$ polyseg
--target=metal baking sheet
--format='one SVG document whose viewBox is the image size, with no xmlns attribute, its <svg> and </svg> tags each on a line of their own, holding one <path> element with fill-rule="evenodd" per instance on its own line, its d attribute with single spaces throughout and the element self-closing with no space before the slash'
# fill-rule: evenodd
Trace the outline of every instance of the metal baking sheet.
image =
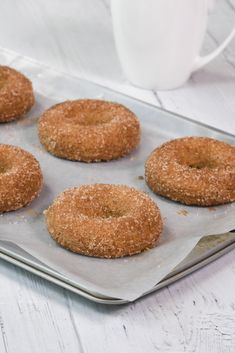
<svg viewBox="0 0 235 353">
<path fill-rule="evenodd" d="M 50 282 L 92 301 L 102 304 L 117 305 L 129 303 L 126 300 L 118 299 L 102 296 L 98 296 L 90 292 L 87 292 L 79 287 L 79 283 L 72 282 L 67 278 L 41 262 L 13 243 L 5 241 L 0 241 L 0 258 L 32 273 Z M 145 296 L 162 288 L 169 285 L 203 267 L 227 253 L 235 248 L 235 233 L 228 233 L 220 235 L 203 237 L 196 246 L 186 258 L 168 275 L 161 281 L 148 291 L 141 296 Z"/>
<path fill-rule="evenodd" d="M 25 117 L 17 122 L 1 125 L 0 130 L 0 142 L 19 145 L 34 154 L 41 164 L 45 180 L 44 188 L 41 196 L 29 206 L 18 211 L 2 215 L 0 219 L 0 240 L 16 245 L 74 285 L 81 291 L 95 297 L 115 298 L 122 301 L 132 301 L 156 288 L 156 284 L 162 281 L 191 251 L 204 235 L 225 233 L 235 228 L 234 204 L 210 208 L 187 207 L 156 196 L 149 190 L 144 181 L 140 177 L 144 172 L 144 163 L 151 150 L 168 139 L 188 135 L 201 135 L 214 137 L 234 144 L 234 136 L 222 132 L 194 122 L 179 116 L 89 82 L 60 73 L 39 63 L 0 49 L 0 62 L 12 66 L 21 71 L 31 78 L 36 92 L 36 104 L 32 111 Z M 97 259 L 74 254 L 58 246 L 50 237 L 46 229 L 42 211 L 47 208 L 57 194 L 66 188 L 94 182 L 127 184 L 148 192 L 153 199 L 159 204 L 164 220 L 164 231 L 159 244 L 156 248 L 133 257 L 113 260 Z M 117 161 L 106 163 L 85 164 L 61 160 L 50 155 L 43 149 L 38 140 L 37 133 L 37 120 L 42 111 L 51 105 L 69 98 L 99 98 L 116 101 L 124 104 L 136 113 L 142 124 L 142 142 L 140 148 L 130 155 Z"/>
</svg>

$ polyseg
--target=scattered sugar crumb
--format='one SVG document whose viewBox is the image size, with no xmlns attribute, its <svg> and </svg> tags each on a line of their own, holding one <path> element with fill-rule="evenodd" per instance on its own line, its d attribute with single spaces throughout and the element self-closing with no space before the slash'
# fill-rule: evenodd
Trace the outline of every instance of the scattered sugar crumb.
<svg viewBox="0 0 235 353">
<path fill-rule="evenodd" d="M 184 216 L 186 216 L 190 213 L 188 211 L 184 209 L 179 209 L 181 210 L 177 211 L 177 214 Z"/>
<path fill-rule="evenodd" d="M 29 209 L 27 210 L 27 214 L 29 214 L 31 216 L 35 217 L 39 216 L 40 212 L 33 209 Z"/>
<path fill-rule="evenodd" d="M 21 119 L 17 121 L 17 125 L 22 126 L 30 126 L 35 124 L 36 123 L 36 119 L 35 118 L 31 118 L 27 117 L 22 119 Z"/>
<path fill-rule="evenodd" d="M 208 211 L 214 212 L 215 210 L 216 212 L 216 208 L 214 207 L 208 207 Z"/>
</svg>

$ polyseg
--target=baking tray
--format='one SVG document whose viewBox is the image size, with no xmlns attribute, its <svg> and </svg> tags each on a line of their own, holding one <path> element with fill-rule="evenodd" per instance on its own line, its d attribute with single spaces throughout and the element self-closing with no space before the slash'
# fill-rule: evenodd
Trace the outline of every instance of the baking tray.
<svg viewBox="0 0 235 353">
<path fill-rule="evenodd" d="M 17 54 L 6 51 L 6 56 L 10 58 L 6 63 L 14 66 L 18 69 L 25 68 L 25 59 L 27 63 L 27 70 L 26 74 L 34 81 L 35 76 L 37 79 L 37 91 L 44 96 L 43 100 L 45 100 L 45 96 L 58 100 L 66 96 L 67 89 L 60 83 L 63 83 L 62 77 L 68 77 L 72 88 L 73 88 L 74 96 L 70 94 L 68 98 L 77 98 L 82 90 L 82 97 L 88 97 L 92 98 L 89 93 L 92 86 L 95 87 L 95 98 L 108 99 L 117 96 L 119 101 L 126 101 L 149 107 L 149 110 L 168 120 L 168 124 L 158 118 L 159 129 L 167 129 L 167 132 L 174 135 L 175 128 L 179 130 L 181 135 L 185 134 L 184 127 L 188 132 L 193 124 L 193 131 L 199 134 L 203 130 L 205 134 L 217 138 L 224 139 L 232 143 L 234 142 L 234 136 L 209 127 L 203 124 L 197 123 L 188 118 L 168 112 L 131 98 L 98 85 L 62 74 L 41 64 L 24 57 L 17 56 Z M 103 295 L 98 295 L 95 291 L 89 290 L 77 282 L 34 257 L 17 245 L 9 241 L 0 240 L 0 257 L 18 266 L 23 268 L 65 288 L 96 302 L 107 304 L 121 304 L 129 301 L 115 297 Z M 222 255 L 232 249 L 235 245 L 235 235 L 232 233 L 227 233 L 222 235 L 205 237 L 198 244 L 190 254 L 172 271 L 168 275 L 155 285 L 156 281 L 155 274 L 151 287 L 148 291 L 142 292 L 142 296 L 161 288 L 169 284 L 201 267 Z M 58 87 L 58 96 L 53 97 L 54 92 L 51 92 L 50 82 Z M 220 229 L 213 230 L 221 233 L 234 228 L 228 226 L 227 229 Z M 45 85 L 45 79 L 47 76 L 47 85 Z M 97 97 L 97 91 L 101 93 Z M 208 232 L 205 234 L 210 234 L 213 232 Z"/>
<path fill-rule="evenodd" d="M 79 286 L 79 284 L 72 281 L 41 262 L 13 243 L 5 241 L 0 241 L 0 258 L 8 262 L 32 273 L 50 282 L 81 296 L 94 302 L 102 304 L 119 305 L 128 303 L 128 301 L 120 299 L 95 295 L 97 294 L 86 291 Z M 230 232 L 221 235 L 209 236 L 203 237 L 192 251 L 173 271 L 151 289 L 142 295 L 142 297 L 147 295 L 173 283 L 178 280 L 192 273 L 224 255 L 235 248 L 235 232 Z"/>
</svg>

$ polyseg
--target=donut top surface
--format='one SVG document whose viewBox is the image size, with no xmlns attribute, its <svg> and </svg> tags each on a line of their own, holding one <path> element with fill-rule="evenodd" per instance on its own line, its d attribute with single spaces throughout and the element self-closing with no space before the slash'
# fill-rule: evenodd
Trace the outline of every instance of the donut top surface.
<svg viewBox="0 0 235 353">
<path fill-rule="evenodd" d="M 0 212 L 14 210 L 24 206 L 35 198 L 39 193 L 42 187 L 43 178 L 39 163 L 34 157 L 33 155 L 17 146 L 2 144 L 0 144 Z"/>
<path fill-rule="evenodd" d="M 28 152 L 17 146 L 6 144 L 0 144 L 0 178 L 6 177 L 11 173 L 15 171 L 19 166 L 25 170 L 26 173 L 34 161 L 36 165 L 40 165 L 38 163 L 32 154 Z"/>
<path fill-rule="evenodd" d="M 142 192 L 124 185 L 98 184 L 92 184 L 66 190 L 58 196 L 46 212 L 46 216 L 48 229 L 53 238 L 63 246 L 75 252 L 91 256 L 105 257 L 108 258 L 132 255 L 153 247 L 160 235 L 162 228 L 162 222 L 160 212 L 158 208 L 148 195 Z"/>
<path fill-rule="evenodd" d="M 206 137 L 187 137 L 173 140 L 165 143 L 160 148 L 155 150 L 159 157 L 164 156 L 164 161 L 163 159 L 160 161 L 164 164 L 171 160 L 182 167 L 187 167 L 191 168 L 191 171 L 194 172 L 198 171 L 198 173 L 207 171 L 209 172 L 215 170 L 221 169 L 225 171 L 228 170 L 234 170 L 235 166 L 235 147 L 224 142 L 214 139 Z"/>
<path fill-rule="evenodd" d="M 66 125 L 68 126 L 72 126 L 75 128 L 81 126 L 85 127 L 89 127 L 89 129 L 97 129 L 97 127 L 101 127 L 106 124 L 113 123 L 121 120 L 126 122 L 128 124 L 129 119 L 132 123 L 134 117 L 137 120 L 134 114 L 128 109 L 122 105 L 117 103 L 99 100 L 86 99 L 82 100 L 66 101 L 65 102 L 57 104 L 50 108 L 43 114 L 39 123 L 43 124 L 45 120 L 53 126 L 58 128 L 62 128 Z"/>
<path fill-rule="evenodd" d="M 117 103 L 99 100 L 86 99 L 82 100 L 67 101 L 56 105 L 47 110 L 40 118 L 38 127 L 40 140 L 49 152 L 59 157 L 74 160 L 92 161 L 109 160 L 118 158 L 127 154 L 137 146 L 140 140 L 140 124 L 134 113 L 122 105 Z"/>
<path fill-rule="evenodd" d="M 146 163 L 145 173 L 147 182 L 153 191 L 161 195 L 186 204 L 205 205 L 215 205 L 235 201 L 235 147 L 224 142 L 206 137 L 187 137 L 169 141 L 154 150 L 149 157 Z"/>
<path fill-rule="evenodd" d="M 71 216 L 101 220 L 107 220 L 109 221 L 125 217 L 127 218 L 140 213 L 142 206 L 144 211 L 148 205 L 150 213 L 145 215 L 146 216 L 152 217 L 151 210 L 155 210 L 156 208 L 153 201 L 145 193 L 125 185 L 99 184 L 88 184 L 80 187 L 68 189 L 66 190 L 57 197 L 49 210 L 57 208 L 60 213 L 61 221 L 66 218 Z M 139 221 L 137 217 L 136 221 Z"/>
<path fill-rule="evenodd" d="M 32 107 L 34 103 L 34 97 L 33 92 L 32 85 L 29 79 L 19 72 L 12 68 L 5 66 L 0 66 L 0 122 L 3 122 L 17 118 L 28 111 Z"/>
</svg>

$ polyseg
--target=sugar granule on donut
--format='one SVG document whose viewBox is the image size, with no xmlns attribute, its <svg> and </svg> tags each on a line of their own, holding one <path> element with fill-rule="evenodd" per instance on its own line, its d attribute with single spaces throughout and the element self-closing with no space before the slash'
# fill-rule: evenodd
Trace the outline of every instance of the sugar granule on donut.
<svg viewBox="0 0 235 353">
<path fill-rule="evenodd" d="M 58 157 L 66 159 L 88 162 L 106 161 L 119 158 L 128 154 L 139 145 L 140 137 L 140 124 L 134 113 L 120 104 L 106 101 L 86 99 L 82 100 L 67 101 L 56 105 L 47 110 L 40 118 L 38 126 L 39 137 L 41 142 L 49 152 Z"/>
<path fill-rule="evenodd" d="M 16 146 L 10 145 L 0 144 L 0 212 L 12 211 L 23 207 L 29 203 L 38 196 L 42 188 L 43 178 L 40 166 L 38 162 L 32 154 Z"/>
<path fill-rule="evenodd" d="M 59 195 L 45 213 L 48 230 L 52 237 L 62 246 L 70 250 L 84 255 L 107 258 L 114 258 L 137 254 L 145 250 L 155 246 L 162 230 L 162 221 L 159 209 L 147 194 L 130 187 L 122 185 L 98 184 L 84 185 L 78 188 L 67 189 L 63 193 Z"/>
<path fill-rule="evenodd" d="M 213 206 L 227 203 L 235 201 L 235 147 L 224 142 L 206 137 L 187 137 L 169 141 L 154 150 L 147 159 L 145 167 L 145 178 L 148 185 L 155 193 L 168 198 L 188 205 L 209 206 Z"/>
<path fill-rule="evenodd" d="M 29 79 L 19 72 L 12 68 L 5 66 L 0 66 L 0 122 L 6 122 L 14 120 L 19 118 L 29 111 L 33 106 L 35 101 L 33 91 L 32 85 Z"/>
</svg>

